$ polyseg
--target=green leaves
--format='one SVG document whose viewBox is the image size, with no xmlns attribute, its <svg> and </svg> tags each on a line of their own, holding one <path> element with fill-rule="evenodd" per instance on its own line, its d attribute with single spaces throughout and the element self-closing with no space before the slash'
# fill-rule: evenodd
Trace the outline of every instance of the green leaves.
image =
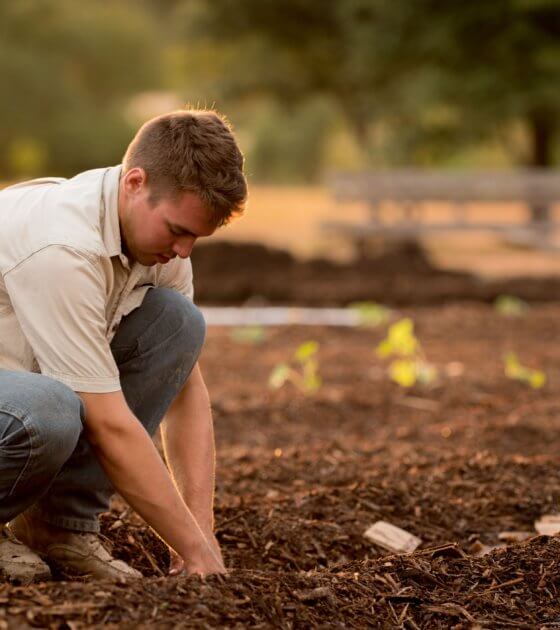
<svg viewBox="0 0 560 630">
<path fill-rule="evenodd" d="M 494 307 L 498 313 L 505 316 L 512 317 L 519 317 L 525 314 L 529 309 L 528 303 L 518 297 L 509 295 L 499 295 L 494 302 Z"/>
<path fill-rule="evenodd" d="M 382 359 L 391 356 L 409 357 L 415 355 L 419 348 L 419 343 L 414 334 L 414 326 L 413 321 L 409 318 L 403 318 L 391 326 L 389 329 L 387 338 L 381 342 L 377 348 L 377 353 Z"/>
<path fill-rule="evenodd" d="M 276 365 L 269 377 L 268 383 L 270 388 L 274 389 L 278 389 L 283 386 L 286 382 L 290 382 L 301 391 L 306 394 L 310 394 L 318 390 L 322 384 L 322 380 L 318 372 L 318 361 L 315 356 L 319 348 L 319 344 L 314 341 L 307 341 L 300 345 L 294 353 L 291 363 L 281 363 Z M 292 366 L 295 362 L 296 367 Z"/>
<path fill-rule="evenodd" d="M 387 337 L 377 346 L 376 353 L 381 358 L 395 357 L 389 366 L 388 371 L 390 378 L 402 387 L 410 387 L 418 383 L 428 385 L 435 381 L 437 377 L 437 369 L 425 360 L 420 343 L 414 334 L 414 322 L 409 318 L 404 318 L 389 327 Z"/>
<path fill-rule="evenodd" d="M 266 336 L 263 326 L 255 325 L 243 326 L 234 328 L 229 335 L 235 343 L 257 345 L 263 343 Z"/>
<path fill-rule="evenodd" d="M 309 341 L 300 345 L 297 349 L 294 355 L 295 360 L 302 364 L 304 364 L 313 356 L 317 353 L 319 346 L 317 342 L 313 341 Z"/>
<path fill-rule="evenodd" d="M 376 327 L 387 323 L 391 315 L 391 309 L 383 305 L 373 301 L 364 301 L 351 303 L 348 308 L 355 312 L 356 312 L 362 326 Z"/>
<path fill-rule="evenodd" d="M 514 352 L 508 352 L 504 357 L 504 370 L 505 374 L 508 378 L 522 382 L 534 389 L 542 388 L 546 383 L 546 375 L 544 372 L 525 367 L 520 362 L 517 356 Z"/>
<path fill-rule="evenodd" d="M 269 377 L 269 387 L 273 389 L 278 389 L 284 385 L 289 378 L 292 371 L 290 367 L 287 363 L 280 363 L 275 366 L 272 372 Z"/>
<path fill-rule="evenodd" d="M 161 86 L 160 48 L 162 39 L 148 11 L 129 0 L 117 3 L 97 2 L 86 0 L 78 4 L 69 0 L 23 0 L 19 2 L 0 2 L 0 82 L 10 91 L 0 102 L 0 143 L 4 149 L 0 156 L 0 172 L 2 176 L 17 177 L 44 175 L 46 171 L 62 175 L 120 161 L 123 151 L 133 132 L 125 111 L 127 102 L 133 94 Z"/>
<path fill-rule="evenodd" d="M 410 387 L 414 385 L 417 379 L 416 368 L 415 361 L 408 359 L 400 359 L 392 362 L 389 367 L 389 374 L 391 379 L 402 387 Z"/>
</svg>

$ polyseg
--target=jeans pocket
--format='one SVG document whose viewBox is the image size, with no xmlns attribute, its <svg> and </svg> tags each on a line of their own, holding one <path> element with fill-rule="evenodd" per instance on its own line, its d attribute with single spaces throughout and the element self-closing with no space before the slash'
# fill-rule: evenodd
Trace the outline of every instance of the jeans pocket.
<svg viewBox="0 0 560 630">
<path fill-rule="evenodd" d="M 115 345 L 111 345 L 111 351 L 118 366 L 125 363 L 129 360 L 135 357 L 138 353 L 138 341 L 136 341 L 129 345 L 123 346 Z"/>
<path fill-rule="evenodd" d="M 13 493 L 16 487 L 24 478 L 31 461 L 32 444 L 30 435 L 24 421 L 13 413 L 0 410 L 0 502 Z"/>
</svg>

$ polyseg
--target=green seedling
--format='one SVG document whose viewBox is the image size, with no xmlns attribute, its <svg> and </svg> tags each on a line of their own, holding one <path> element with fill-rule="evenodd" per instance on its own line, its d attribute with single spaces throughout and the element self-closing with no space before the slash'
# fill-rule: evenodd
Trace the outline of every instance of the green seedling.
<svg viewBox="0 0 560 630">
<path fill-rule="evenodd" d="M 265 331 L 263 327 L 258 325 L 253 325 L 249 326 L 236 327 L 230 332 L 230 337 L 234 342 L 244 344 L 257 345 L 263 343 L 265 339 Z"/>
<path fill-rule="evenodd" d="M 278 389 L 289 381 L 301 391 L 306 394 L 312 393 L 318 390 L 322 384 L 322 380 L 318 373 L 318 361 L 316 357 L 319 345 L 316 341 L 307 341 L 299 346 L 296 350 L 290 363 L 281 363 L 275 366 L 269 378 L 269 387 L 273 389 Z"/>
<path fill-rule="evenodd" d="M 381 304 L 371 301 L 366 301 L 364 302 L 356 302 L 349 304 L 348 308 L 356 312 L 359 319 L 360 325 L 368 327 L 376 327 L 384 324 L 388 322 L 392 313 L 391 309 Z"/>
<path fill-rule="evenodd" d="M 528 303 L 518 297 L 509 295 L 499 295 L 494 302 L 494 307 L 499 314 L 509 317 L 519 317 L 525 314 L 529 309 Z"/>
<path fill-rule="evenodd" d="M 389 328 L 387 337 L 377 346 L 376 353 L 381 358 L 394 358 L 389 366 L 388 371 L 391 379 L 402 387 L 411 387 L 417 383 L 424 384 L 429 384 L 435 381 L 437 377 L 437 369 L 426 360 L 420 343 L 414 333 L 414 324 L 410 318 L 405 318 L 398 321 Z"/>
<path fill-rule="evenodd" d="M 520 381 L 535 389 L 541 389 L 546 383 L 546 375 L 544 372 L 525 367 L 520 362 L 516 354 L 512 352 L 508 352 L 504 357 L 504 368 L 505 374 L 508 378 Z"/>
</svg>

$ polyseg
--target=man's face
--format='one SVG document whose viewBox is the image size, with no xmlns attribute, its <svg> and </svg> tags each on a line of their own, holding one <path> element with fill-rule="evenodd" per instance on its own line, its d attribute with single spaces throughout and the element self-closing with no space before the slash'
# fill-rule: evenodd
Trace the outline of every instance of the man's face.
<svg viewBox="0 0 560 630">
<path fill-rule="evenodd" d="M 132 169 L 122 178 L 119 196 L 119 215 L 123 250 L 129 257 L 145 266 L 151 266 L 157 263 L 164 264 L 176 256 L 183 258 L 189 257 L 197 238 L 208 236 L 214 233 L 216 226 L 211 220 L 210 214 L 197 195 L 190 192 L 183 193 L 176 199 L 165 195 L 154 201 L 150 200 L 150 192 L 145 180 L 145 175 L 141 169 Z M 134 171 L 140 171 L 135 176 Z"/>
</svg>

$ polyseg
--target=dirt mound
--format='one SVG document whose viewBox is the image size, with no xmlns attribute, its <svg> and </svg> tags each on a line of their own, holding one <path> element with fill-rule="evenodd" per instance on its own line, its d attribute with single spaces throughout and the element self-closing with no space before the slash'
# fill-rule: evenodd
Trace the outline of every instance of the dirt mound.
<svg viewBox="0 0 560 630">
<path fill-rule="evenodd" d="M 326 259 L 297 260 L 288 252 L 253 243 L 239 244 L 223 241 L 215 241 L 195 247 L 192 256 L 195 279 L 196 300 L 201 304 L 224 305 L 241 304 L 247 302 L 277 304 L 298 304 L 312 306 L 344 306 L 352 302 L 373 300 L 393 305 L 435 304 L 461 300 L 491 301 L 501 294 L 513 294 L 530 301 L 555 301 L 560 295 L 560 278 L 522 278 L 494 281 L 485 281 L 471 274 L 444 270 L 435 267 L 422 247 L 414 242 L 395 244 L 374 256 L 357 260 L 350 264 L 337 263 Z"/>
</svg>

